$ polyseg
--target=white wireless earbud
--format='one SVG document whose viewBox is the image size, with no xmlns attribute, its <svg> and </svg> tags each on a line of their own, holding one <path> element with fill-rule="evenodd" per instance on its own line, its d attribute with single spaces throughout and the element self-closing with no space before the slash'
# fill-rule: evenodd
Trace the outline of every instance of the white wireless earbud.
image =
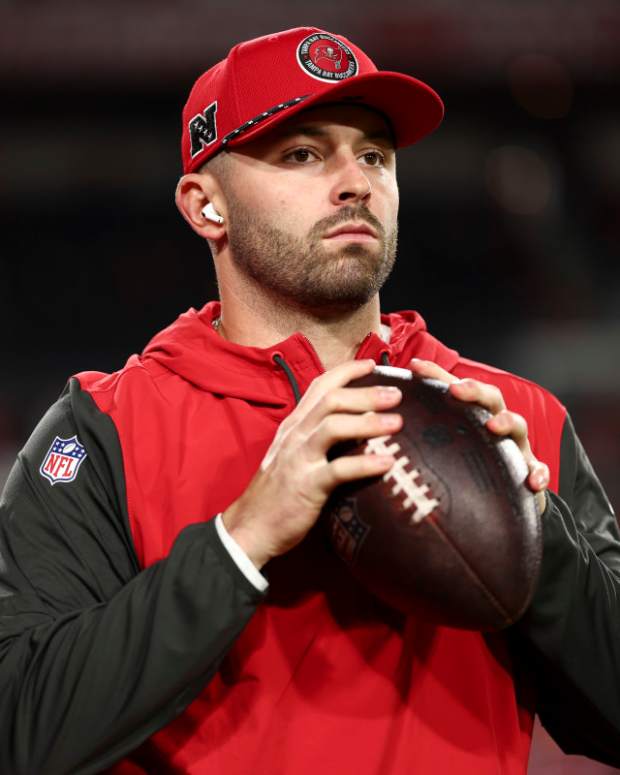
<svg viewBox="0 0 620 775">
<path fill-rule="evenodd" d="M 212 203 L 210 201 L 201 211 L 204 217 L 209 220 L 221 225 L 224 221 L 224 219 L 215 209 Z"/>
</svg>

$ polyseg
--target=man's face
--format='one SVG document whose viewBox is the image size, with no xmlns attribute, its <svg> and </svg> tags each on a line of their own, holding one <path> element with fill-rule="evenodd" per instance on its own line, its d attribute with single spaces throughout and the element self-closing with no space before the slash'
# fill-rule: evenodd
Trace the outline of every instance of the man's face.
<svg viewBox="0 0 620 775">
<path fill-rule="evenodd" d="M 227 205 L 228 238 L 232 259 L 237 267 L 283 303 L 313 311 L 326 313 L 358 308 L 374 296 L 388 277 L 396 257 L 398 190 L 396 182 L 394 146 L 387 124 L 379 114 L 364 107 L 339 105 L 318 107 L 296 116 L 264 137 L 243 145 L 239 150 L 227 155 L 224 188 Z"/>
</svg>

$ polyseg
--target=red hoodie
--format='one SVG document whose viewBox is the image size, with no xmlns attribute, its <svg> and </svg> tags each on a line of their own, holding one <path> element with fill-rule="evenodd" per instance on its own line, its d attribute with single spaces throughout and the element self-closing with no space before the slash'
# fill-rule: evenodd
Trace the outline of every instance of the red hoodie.
<svg viewBox="0 0 620 775">
<path fill-rule="evenodd" d="M 504 637 L 438 627 L 392 611 L 363 591 L 313 533 L 294 551 L 268 564 L 264 571 L 270 582 L 268 594 L 224 661 L 217 675 L 178 719 L 156 733 L 147 743 L 161 773 L 203 773 L 227 775 L 401 775 L 409 772 L 489 775 L 525 773 L 534 716 L 526 687 L 518 684 Z M 114 422 L 121 442 L 130 523 L 139 564 L 144 568 L 166 556 L 179 532 L 188 524 L 212 518 L 243 493 L 283 420 L 296 405 L 289 379 L 273 358 L 278 354 L 288 363 L 303 393 L 323 368 L 309 341 L 299 333 L 268 349 L 243 347 L 224 340 L 211 327 L 220 305 L 212 302 L 198 312 L 191 310 L 152 340 L 141 356 L 133 356 L 123 370 L 110 376 L 87 372 L 77 376 L 82 388 Z M 364 339 L 355 357 L 378 360 L 386 352 L 391 365 L 406 367 L 412 357 L 431 360 L 460 377 L 474 377 L 500 386 L 508 407 L 525 416 L 534 453 L 551 466 L 551 489 L 557 490 L 560 440 L 566 411 L 542 388 L 502 371 L 464 359 L 429 335 L 419 314 L 404 311 L 381 318 L 392 329 L 389 344 L 373 333 Z M 126 759 L 112 770 L 117 773 L 146 772 Z"/>
</svg>

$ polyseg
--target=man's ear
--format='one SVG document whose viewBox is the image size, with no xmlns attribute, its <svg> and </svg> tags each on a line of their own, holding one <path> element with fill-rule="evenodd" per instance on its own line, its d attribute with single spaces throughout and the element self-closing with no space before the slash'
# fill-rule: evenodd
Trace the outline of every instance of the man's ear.
<svg viewBox="0 0 620 775">
<path fill-rule="evenodd" d="M 214 178 L 208 173 L 189 173 L 181 177 L 177 185 L 175 196 L 176 204 L 181 214 L 194 231 L 205 239 L 212 241 L 219 241 L 226 234 L 226 223 L 225 200 Z M 217 218 L 212 217 L 214 213 L 222 217 L 222 223 L 217 222 Z M 209 204 L 213 205 L 206 210 L 206 216 L 203 211 Z"/>
</svg>

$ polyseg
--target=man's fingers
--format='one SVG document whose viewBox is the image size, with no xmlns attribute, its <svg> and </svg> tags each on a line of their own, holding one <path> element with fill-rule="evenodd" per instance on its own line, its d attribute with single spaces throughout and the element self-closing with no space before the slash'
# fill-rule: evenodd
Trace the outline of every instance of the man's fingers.
<svg viewBox="0 0 620 775">
<path fill-rule="evenodd" d="M 298 422 L 309 415 L 322 400 L 327 395 L 331 392 L 342 388 L 351 381 L 370 374 L 376 365 L 373 360 L 367 359 L 356 361 L 348 361 L 331 369 L 313 380 L 294 411 L 283 423 L 286 428 L 289 424 Z"/>
<path fill-rule="evenodd" d="M 527 461 L 529 470 L 527 482 L 529 489 L 534 492 L 538 512 L 541 516 L 546 508 L 546 497 L 545 493 L 549 485 L 550 479 L 550 474 L 548 466 L 531 456 L 531 460 Z"/>
<path fill-rule="evenodd" d="M 300 423 L 299 428 L 308 434 L 312 433 L 323 420 L 331 415 L 349 413 L 360 414 L 370 412 L 382 411 L 393 408 L 399 404 L 402 398 L 402 393 L 397 387 L 387 386 L 375 386 L 366 388 L 350 388 L 342 387 L 329 391 L 316 400 L 314 404 Z"/>
<path fill-rule="evenodd" d="M 313 380 L 300 402 L 299 407 L 303 406 L 307 404 L 311 406 L 325 394 L 334 389 L 342 387 L 352 380 L 365 376 L 371 373 L 376 365 L 374 361 L 370 359 L 347 361 L 327 371 L 323 374 Z"/>
<path fill-rule="evenodd" d="M 532 457 L 532 461 L 528 462 L 528 467 L 530 471 L 528 478 L 528 486 L 535 492 L 542 491 L 548 487 L 550 479 L 550 474 L 548 466 L 540 461 Z"/>
<path fill-rule="evenodd" d="M 528 438 L 528 429 L 526 421 L 522 416 L 506 409 L 502 393 L 496 386 L 471 379 L 460 380 L 434 363 L 413 358 L 410 369 L 419 376 L 441 380 L 449 384 L 449 392 L 460 400 L 477 403 L 491 412 L 493 416 L 486 423 L 487 428 L 495 434 L 503 436 L 511 436 L 517 444 L 525 459 L 529 469 L 528 484 L 535 493 L 545 489 L 549 482 L 549 468 L 533 456 Z"/>
<path fill-rule="evenodd" d="M 486 426 L 489 430 L 498 435 L 510 435 L 515 441 L 524 455 L 530 451 L 528 440 L 528 429 L 526 420 L 520 415 L 504 408 L 500 410 L 491 418 L 487 421 Z"/>
<path fill-rule="evenodd" d="M 426 378 L 436 379 L 448 383 L 450 393 L 460 400 L 473 403 L 477 403 L 495 414 L 506 408 L 501 391 L 496 386 L 473 379 L 460 379 L 434 363 L 429 361 L 413 359 L 410 364 L 410 368 L 416 375 Z"/>
<path fill-rule="evenodd" d="M 331 414 L 322 421 L 308 439 L 308 447 L 312 457 L 324 456 L 332 445 L 340 441 L 369 438 L 378 436 L 394 434 L 402 428 L 403 420 L 401 415 L 392 413 L 383 413 L 367 412 L 363 414 Z"/>
<path fill-rule="evenodd" d="M 391 456 L 371 454 L 363 454 L 352 456 L 343 456 L 335 459 L 322 468 L 319 474 L 319 485 L 326 494 L 331 493 L 338 485 L 364 478 L 384 475 L 395 464 L 395 459 Z"/>
<path fill-rule="evenodd" d="M 549 469 L 547 465 L 537 460 L 532 452 L 528 437 L 528 428 L 526 420 L 519 414 L 504 409 L 487 421 L 486 427 L 494 433 L 503 436 L 509 436 L 515 440 L 529 468 L 528 481 L 528 486 L 535 492 L 545 489 L 549 483 Z"/>
<path fill-rule="evenodd" d="M 449 388 L 452 395 L 460 400 L 479 404 L 495 415 L 501 412 L 505 409 L 505 403 L 501 391 L 494 385 L 477 381 L 472 379 L 454 381 Z"/>
<path fill-rule="evenodd" d="M 410 361 L 410 368 L 412 372 L 421 377 L 439 380 L 450 384 L 458 381 L 458 378 L 451 374 L 447 371 L 433 362 L 415 358 Z"/>
</svg>

